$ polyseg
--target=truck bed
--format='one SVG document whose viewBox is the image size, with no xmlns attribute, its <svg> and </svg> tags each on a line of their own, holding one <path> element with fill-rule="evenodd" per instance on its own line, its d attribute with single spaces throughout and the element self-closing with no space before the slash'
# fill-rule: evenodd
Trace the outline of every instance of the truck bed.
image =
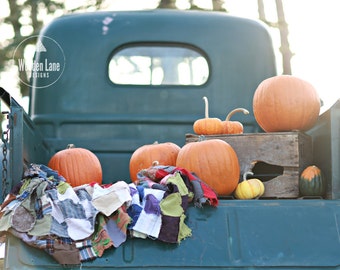
<svg viewBox="0 0 340 270">
<path fill-rule="evenodd" d="M 191 205 L 186 212 L 186 223 L 192 230 L 192 236 L 184 240 L 179 244 L 170 244 L 155 240 L 130 238 L 119 247 L 106 250 L 103 256 L 90 262 L 83 262 L 81 266 L 66 266 L 72 269 L 85 268 L 134 269 L 138 268 L 159 269 L 270 269 L 340 269 L 340 201 L 335 198 L 331 199 L 311 198 L 287 199 L 264 198 L 255 200 L 236 200 L 231 197 L 220 197 L 218 207 L 206 206 L 199 208 Z M 9 234 L 6 249 L 5 269 L 58 269 L 62 266 L 43 251 L 31 247 Z M 337 122 L 340 103 L 336 103 L 332 108 L 321 116 L 319 122 L 309 133 L 314 136 L 314 149 L 323 147 L 325 157 L 332 155 L 335 147 L 339 147 L 337 133 Z M 16 116 L 16 125 L 25 127 L 30 120 L 17 103 L 12 99 L 12 111 Z M 340 168 L 334 167 L 324 159 L 320 164 L 326 175 L 338 175 Z M 38 148 L 33 142 L 29 146 L 37 151 L 30 152 L 41 157 L 37 152 L 46 152 L 46 148 Z M 17 153 L 28 153 L 27 149 L 18 151 L 17 147 L 24 147 L 25 143 L 12 145 L 13 151 Z M 330 187 L 339 181 L 333 177 L 329 183 Z M 330 138 L 331 145 L 326 146 L 324 138 Z M 36 144 L 40 146 L 38 142 L 39 136 L 35 135 Z M 34 129 L 34 124 L 30 123 L 30 130 Z M 30 157 L 16 157 L 24 160 Z M 339 196 L 334 192 L 332 196 Z"/>
<path fill-rule="evenodd" d="M 193 235 L 179 244 L 169 244 L 149 239 L 130 239 L 118 248 L 107 250 L 102 257 L 90 262 L 85 262 L 81 265 L 82 269 L 100 269 L 104 268 L 113 269 L 170 269 L 305 269 L 338 269 L 340 265 L 340 244 L 339 240 L 340 202 L 336 200 L 325 200 L 314 199 L 310 200 L 220 200 L 220 205 L 216 208 L 206 208 L 202 209 L 190 207 L 187 213 L 187 224 L 192 230 Z M 57 269 L 61 266 L 44 252 L 29 247 L 16 238 L 10 236 L 7 245 L 7 252 L 6 269 Z M 79 265 L 72 268 L 78 269 Z"/>
</svg>

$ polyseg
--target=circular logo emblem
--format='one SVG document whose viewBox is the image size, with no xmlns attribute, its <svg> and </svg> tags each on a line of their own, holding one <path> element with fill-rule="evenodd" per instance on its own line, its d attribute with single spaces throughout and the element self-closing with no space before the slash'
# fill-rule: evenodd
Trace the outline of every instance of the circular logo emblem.
<svg viewBox="0 0 340 270">
<path fill-rule="evenodd" d="M 31 36 L 22 41 L 15 49 L 13 58 L 17 64 L 19 72 L 26 72 L 26 76 L 27 80 L 20 77 L 20 81 L 24 84 L 31 87 L 34 85 L 35 88 L 44 88 L 49 86 L 55 83 L 61 76 L 64 70 L 65 66 L 65 56 L 63 50 L 59 44 L 53 39 L 49 37 L 45 36 Z M 19 52 L 24 52 L 28 45 L 32 44 L 34 39 L 38 40 L 35 47 L 35 54 L 34 59 L 26 59 L 23 57 L 24 53 L 20 53 Z"/>
</svg>

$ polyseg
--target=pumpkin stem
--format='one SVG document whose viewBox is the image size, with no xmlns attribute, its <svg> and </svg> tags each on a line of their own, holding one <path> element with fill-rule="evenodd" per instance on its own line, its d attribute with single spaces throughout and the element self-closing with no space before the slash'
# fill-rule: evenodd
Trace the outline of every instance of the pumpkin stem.
<svg viewBox="0 0 340 270">
<path fill-rule="evenodd" d="M 68 144 L 66 149 L 76 148 L 75 147 L 75 145 L 73 144 Z"/>
<path fill-rule="evenodd" d="M 157 145 L 158 143 L 158 141 L 154 141 L 153 145 Z"/>
<path fill-rule="evenodd" d="M 250 171 L 248 171 L 244 173 L 243 176 L 243 180 L 241 181 L 246 181 L 247 180 L 247 176 L 250 175 L 254 175 L 254 173 Z"/>
<path fill-rule="evenodd" d="M 159 165 L 159 161 L 156 160 L 152 162 L 152 167 L 157 166 Z"/>
<path fill-rule="evenodd" d="M 236 113 L 237 112 L 243 112 L 245 114 L 249 114 L 249 111 L 243 108 L 237 108 L 235 109 L 230 112 L 229 113 L 226 118 L 226 121 L 229 121 L 232 115 Z"/>
<path fill-rule="evenodd" d="M 203 99 L 205 103 L 205 118 L 209 118 L 209 106 L 207 97 L 204 96 Z"/>
</svg>

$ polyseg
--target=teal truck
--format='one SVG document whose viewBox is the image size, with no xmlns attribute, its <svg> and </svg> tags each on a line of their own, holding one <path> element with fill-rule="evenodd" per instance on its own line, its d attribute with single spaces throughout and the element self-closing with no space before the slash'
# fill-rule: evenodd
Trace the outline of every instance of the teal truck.
<svg viewBox="0 0 340 270">
<path fill-rule="evenodd" d="M 67 15 L 56 19 L 44 28 L 39 35 L 31 71 L 29 109 L 28 113 L 1 87 L 1 100 L 8 105 L 8 124 L 2 136 L 1 188 L 3 200 L 23 178 L 23 174 L 30 164 L 47 164 L 51 157 L 71 143 L 91 151 L 99 158 L 102 168 L 104 185 L 122 180 L 130 184 L 129 161 L 132 153 L 141 146 L 155 142 L 172 142 L 182 147 L 186 142 L 186 134 L 191 134 L 194 121 L 203 117 L 203 95 L 209 98 L 211 116 L 224 119 L 227 113 L 238 106 L 250 110 L 250 115 L 237 114 L 233 117 L 244 124 L 244 134 L 259 134 L 263 132 L 255 120 L 252 110 L 252 99 L 256 88 L 262 80 L 277 75 L 273 44 L 267 28 L 259 22 L 216 12 L 161 10 L 141 11 L 114 11 Z M 255 200 L 238 200 L 232 197 L 219 197 L 218 207 L 206 206 L 201 208 L 190 205 L 186 213 L 186 223 L 193 234 L 179 244 L 167 243 L 153 239 L 128 238 L 120 247 L 107 249 L 101 257 L 75 265 L 62 265 L 43 250 L 32 247 L 11 233 L 7 235 L 4 269 L 145 269 L 340 269 L 340 127 L 340 104 L 336 103 L 320 116 L 315 126 L 304 134 L 312 139 L 312 148 L 308 158 L 322 170 L 327 181 L 327 195 L 323 197 L 295 198 L 266 197 Z"/>
</svg>

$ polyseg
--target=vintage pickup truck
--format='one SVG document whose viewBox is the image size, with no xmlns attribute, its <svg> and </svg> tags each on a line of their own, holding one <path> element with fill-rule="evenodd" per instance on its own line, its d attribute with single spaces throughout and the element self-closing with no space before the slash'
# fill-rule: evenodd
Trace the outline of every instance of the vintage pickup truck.
<svg viewBox="0 0 340 270">
<path fill-rule="evenodd" d="M 130 182 L 129 161 L 132 154 L 138 147 L 158 141 L 175 143 L 181 147 L 186 143 L 186 134 L 193 133 L 192 126 L 195 120 L 203 117 L 203 96 L 208 96 L 210 104 L 210 115 L 224 119 L 227 113 L 238 106 L 250 110 L 250 115 L 237 114 L 234 119 L 243 122 L 245 135 L 263 132 L 255 120 L 252 110 L 252 100 L 254 92 L 260 82 L 277 74 L 275 56 L 271 38 L 265 26 L 259 22 L 218 12 L 181 11 L 169 10 L 148 10 L 144 11 L 114 11 L 67 15 L 56 19 L 42 30 L 38 39 L 30 86 L 30 104 L 28 113 L 11 97 L 5 89 L 1 89 L 2 100 L 9 106 L 8 119 L 8 128 L 3 135 L 1 171 L 2 175 L 1 188 L 3 200 L 13 187 L 21 181 L 24 169 L 31 163 L 46 165 L 53 154 L 71 144 L 91 150 L 100 159 L 103 172 L 103 183 L 111 183 L 120 180 Z M 220 197 L 218 207 L 189 207 L 186 214 L 187 225 L 192 229 L 192 236 L 177 244 L 170 244 L 150 239 L 130 238 L 118 248 L 108 249 L 100 258 L 77 265 L 61 265 L 44 251 L 32 247 L 8 233 L 4 263 L 4 269 L 59 269 L 66 267 L 73 269 L 314 269 L 340 269 L 340 135 L 340 103 L 338 102 L 322 114 L 314 127 L 306 133 L 313 141 L 313 163 L 319 165 L 327 180 L 327 195 L 323 198 L 290 198 L 270 197 L 253 200 L 237 200 L 230 197 Z"/>
</svg>

